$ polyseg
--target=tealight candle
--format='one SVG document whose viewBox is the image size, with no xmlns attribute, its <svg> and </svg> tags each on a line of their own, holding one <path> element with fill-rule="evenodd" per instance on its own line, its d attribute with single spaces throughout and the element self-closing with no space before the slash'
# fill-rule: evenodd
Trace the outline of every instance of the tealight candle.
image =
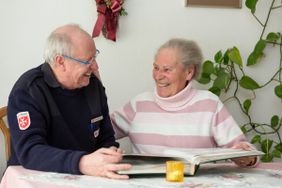
<svg viewBox="0 0 282 188">
<path fill-rule="evenodd" d="M 166 164 L 166 179 L 167 181 L 176 182 L 183 182 L 184 180 L 184 162 L 182 161 L 167 161 Z"/>
</svg>

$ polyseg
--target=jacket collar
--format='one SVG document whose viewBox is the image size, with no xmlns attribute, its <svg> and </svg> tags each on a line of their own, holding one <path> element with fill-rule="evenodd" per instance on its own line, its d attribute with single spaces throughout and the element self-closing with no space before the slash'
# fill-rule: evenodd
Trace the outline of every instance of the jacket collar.
<svg viewBox="0 0 282 188">
<path fill-rule="evenodd" d="M 41 69 L 44 75 L 44 79 L 49 86 L 54 88 L 59 87 L 61 86 L 59 82 L 57 80 L 54 74 L 52 69 L 49 64 L 45 62 L 42 66 Z"/>
</svg>

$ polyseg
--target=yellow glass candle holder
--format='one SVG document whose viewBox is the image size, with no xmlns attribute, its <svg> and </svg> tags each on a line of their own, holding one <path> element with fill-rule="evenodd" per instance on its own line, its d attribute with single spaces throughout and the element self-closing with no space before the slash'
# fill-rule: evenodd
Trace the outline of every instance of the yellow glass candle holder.
<svg viewBox="0 0 282 188">
<path fill-rule="evenodd" d="M 184 162 L 182 161 L 166 161 L 166 180 L 172 182 L 183 182 L 184 180 Z"/>
</svg>

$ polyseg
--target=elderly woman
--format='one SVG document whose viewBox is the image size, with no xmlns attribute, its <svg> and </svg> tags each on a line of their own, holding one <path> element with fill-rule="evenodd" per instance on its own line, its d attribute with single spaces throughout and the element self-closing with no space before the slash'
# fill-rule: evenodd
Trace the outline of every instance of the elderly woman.
<svg viewBox="0 0 282 188">
<path fill-rule="evenodd" d="M 206 148 L 222 147 L 225 148 L 239 148 L 247 150 L 255 149 L 254 147 L 246 141 L 246 138 L 237 124 L 217 96 L 210 92 L 205 90 L 198 90 L 192 87 L 192 79 L 196 77 L 199 71 L 202 60 L 202 56 L 201 51 L 195 42 L 183 39 L 171 39 L 160 47 L 156 54 L 152 72 L 156 87 L 154 92 L 146 92 L 137 96 L 119 110 L 112 113 L 111 117 L 116 134 L 116 139 L 128 136 L 132 142 L 133 152 L 142 153 L 159 153 L 167 149 Z M 258 162 L 257 157 L 247 157 L 234 160 L 235 163 L 240 166 L 253 166 Z"/>
</svg>

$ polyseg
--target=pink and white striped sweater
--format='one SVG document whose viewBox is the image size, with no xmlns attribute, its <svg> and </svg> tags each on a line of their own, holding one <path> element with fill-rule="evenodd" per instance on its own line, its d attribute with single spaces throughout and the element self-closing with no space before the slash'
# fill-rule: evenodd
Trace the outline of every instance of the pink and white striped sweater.
<svg viewBox="0 0 282 188">
<path fill-rule="evenodd" d="M 144 153 L 160 153 L 167 149 L 205 148 L 222 147 L 230 147 L 239 142 L 246 142 L 246 138 L 234 120 L 218 97 L 209 91 L 193 89 L 190 83 L 186 88 L 176 95 L 168 98 L 162 98 L 157 95 L 156 91 L 143 93 L 134 98 L 121 109 L 112 113 L 111 116 L 117 139 L 129 136 L 132 143 L 132 147 L 133 152 Z"/>
</svg>

